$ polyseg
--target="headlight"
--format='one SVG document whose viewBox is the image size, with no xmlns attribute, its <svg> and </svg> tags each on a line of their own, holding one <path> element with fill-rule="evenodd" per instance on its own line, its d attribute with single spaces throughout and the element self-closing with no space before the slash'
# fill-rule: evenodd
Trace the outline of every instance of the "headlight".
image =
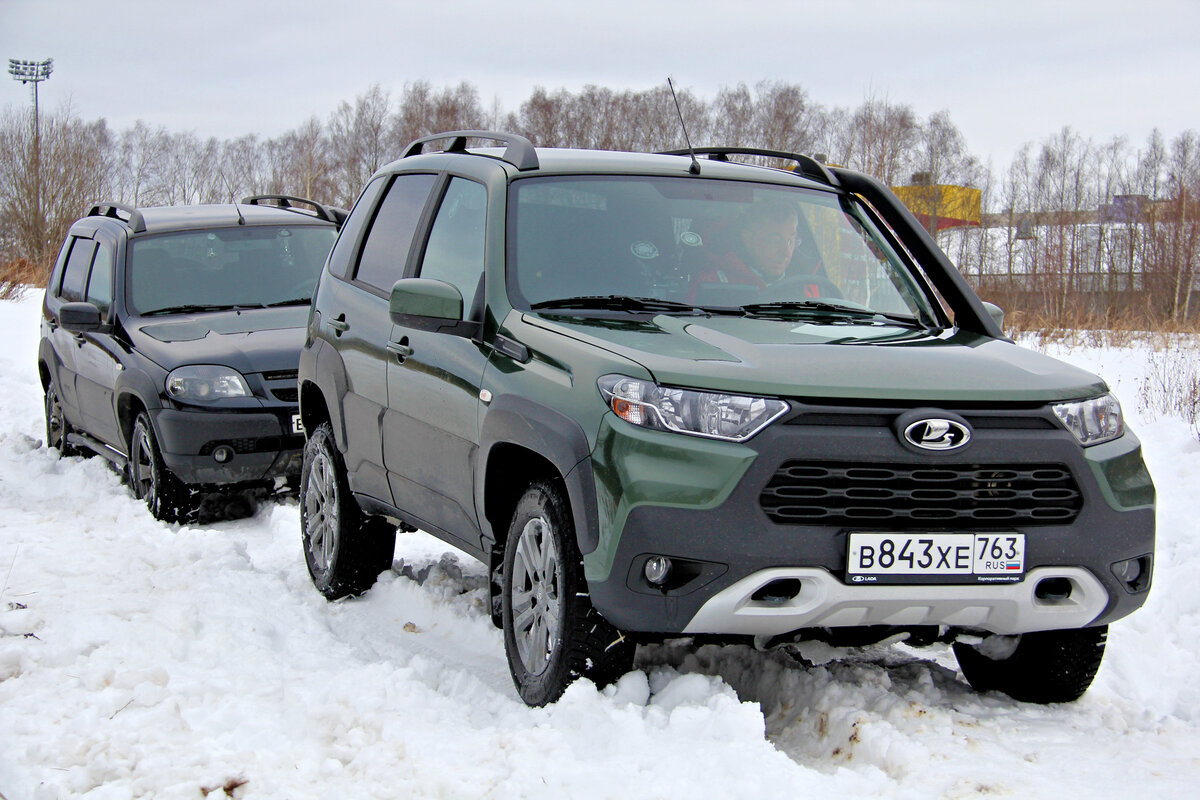
<svg viewBox="0 0 1200 800">
<path fill-rule="evenodd" d="M 598 386 L 611 410 L 627 422 L 644 427 L 738 442 L 747 441 L 788 409 L 787 403 L 777 399 L 736 395 L 663 387 L 654 383 L 618 375 L 607 375 L 599 379 Z"/>
<path fill-rule="evenodd" d="M 1077 439 L 1084 446 L 1092 445 L 1112 440 L 1122 436 L 1124 432 L 1122 411 L 1116 398 L 1109 393 L 1089 400 L 1057 404 L 1053 406 L 1053 412 L 1063 424 Z"/>
<path fill-rule="evenodd" d="M 240 373 L 227 367 L 212 365 L 183 366 L 171 372 L 166 378 L 166 390 L 168 395 L 174 399 L 186 402 L 209 402 L 224 398 L 249 397 L 251 392 L 245 379 Z"/>
</svg>

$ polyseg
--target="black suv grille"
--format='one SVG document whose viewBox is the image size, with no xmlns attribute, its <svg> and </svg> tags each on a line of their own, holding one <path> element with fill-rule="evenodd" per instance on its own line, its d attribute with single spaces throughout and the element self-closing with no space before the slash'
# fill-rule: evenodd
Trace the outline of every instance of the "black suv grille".
<svg viewBox="0 0 1200 800">
<path fill-rule="evenodd" d="M 889 464 L 815 463 L 795 460 L 784 463 L 760 495 L 760 505 L 771 520 L 779 524 L 876 525 L 899 529 L 932 526 L 973 526 L 1067 524 L 1074 520 L 1082 506 L 1082 495 L 1070 471 L 1063 465 L 1023 465 L 1015 466 L 963 465 L 921 466 Z"/>
</svg>

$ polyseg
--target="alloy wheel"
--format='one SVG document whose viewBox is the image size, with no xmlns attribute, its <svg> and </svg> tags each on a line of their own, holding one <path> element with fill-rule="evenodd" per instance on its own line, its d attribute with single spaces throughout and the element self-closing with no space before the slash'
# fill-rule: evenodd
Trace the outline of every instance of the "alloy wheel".
<svg viewBox="0 0 1200 800">
<path fill-rule="evenodd" d="M 336 549 L 339 526 L 339 509 L 337 480 L 331 460 L 325 452 L 318 452 L 313 458 L 308 476 L 305 497 L 305 508 L 307 544 L 315 569 L 325 573 L 330 569 Z"/>
<path fill-rule="evenodd" d="M 512 608 L 515 639 L 519 656 L 526 671 L 532 675 L 539 675 L 546 670 L 560 639 L 561 574 L 558 555 L 551 525 L 544 517 L 528 520 L 521 532 L 513 564 L 512 589 Z"/>
</svg>

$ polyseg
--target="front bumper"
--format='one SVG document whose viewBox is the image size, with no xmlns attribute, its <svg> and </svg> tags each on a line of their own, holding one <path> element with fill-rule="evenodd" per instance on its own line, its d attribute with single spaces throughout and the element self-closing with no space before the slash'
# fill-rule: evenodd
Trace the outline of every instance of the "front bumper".
<svg viewBox="0 0 1200 800">
<path fill-rule="evenodd" d="M 1062 429 L 1007 427 L 976 429 L 974 443 L 960 455 L 923 456 L 904 449 L 888 428 L 875 425 L 775 425 L 744 446 L 649 431 L 606 417 L 592 458 L 597 487 L 599 546 L 583 558 L 592 602 L 612 624 L 629 631 L 668 634 L 781 634 L 806 627 L 945 625 L 1002 634 L 1103 624 L 1129 614 L 1146 601 L 1154 544 L 1154 492 L 1134 435 L 1084 450 Z M 919 529 L 931 532 L 1016 531 L 1026 535 L 1025 578 L 1017 584 L 860 585 L 845 581 L 847 536 L 853 530 L 882 530 L 877 524 L 782 524 L 767 517 L 759 497 L 784 462 L 798 458 L 814 463 L 873 465 L 887 463 L 941 467 L 1038 464 L 1059 464 L 1071 472 L 1082 499 L 1078 512 L 1071 520 L 1052 524 L 932 524 Z M 649 584 L 642 572 L 651 555 L 667 555 L 680 567 L 676 579 L 662 588 Z M 1112 570 L 1116 563 L 1145 556 L 1146 572 L 1134 585 L 1122 581 Z M 1072 589 L 1065 599 L 1052 592 L 1040 600 L 1037 588 L 1047 578 L 1064 578 Z M 786 592 L 760 591 L 777 580 L 785 581 Z"/>
<path fill-rule="evenodd" d="M 297 412 L 296 407 L 281 407 L 276 409 L 242 413 L 161 409 L 153 414 L 153 423 L 165 464 L 183 483 L 224 485 L 269 480 L 278 477 L 294 477 L 300 474 L 304 441 L 302 434 L 292 432 L 292 418 Z M 232 454 L 224 463 L 215 457 L 222 448 L 225 455 Z"/>
</svg>

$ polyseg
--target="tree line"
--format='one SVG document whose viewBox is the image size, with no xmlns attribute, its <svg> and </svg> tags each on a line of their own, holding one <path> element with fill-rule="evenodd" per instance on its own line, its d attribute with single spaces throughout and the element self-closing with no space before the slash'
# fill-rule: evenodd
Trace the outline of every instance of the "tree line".
<svg viewBox="0 0 1200 800">
<path fill-rule="evenodd" d="M 8 108 L 0 116 L 0 261 L 22 274 L 46 276 L 68 227 L 94 200 L 111 199 L 141 206 L 225 202 L 256 193 L 292 194 L 348 208 L 370 175 L 416 138 L 447 129 L 502 129 L 526 135 L 537 145 L 654 152 L 684 147 L 680 111 L 693 143 L 753 147 L 821 155 L 826 161 L 866 172 L 890 185 L 908 184 L 917 174 L 924 183 L 972 186 L 982 190 L 983 227 L 935 231 L 940 243 L 985 295 L 1055 316 L 1086 312 L 1110 315 L 1134 307 L 1158 319 L 1184 320 L 1200 312 L 1192 298 L 1200 239 L 1200 149 L 1197 134 L 1189 130 L 1169 142 L 1155 130 L 1140 148 L 1121 138 L 1098 144 L 1066 128 L 1036 144 L 1028 143 L 1005 169 L 981 164 L 946 111 L 921 118 L 910 105 L 871 95 L 855 108 L 827 107 L 813 100 L 801 85 L 767 81 L 724 88 L 708 99 L 685 89 L 678 91 L 679 110 L 666 85 L 641 91 L 592 86 L 576 91 L 535 88 L 514 112 L 483 104 L 473 84 L 439 87 L 420 80 L 393 93 L 376 86 L 341 104 L 324 120 L 316 116 L 274 139 L 251 134 L 223 141 L 142 123 L 114 132 L 104 120 L 84 121 L 68 107 L 41 116 L 40 135 L 34 138 L 31 111 Z"/>
</svg>

